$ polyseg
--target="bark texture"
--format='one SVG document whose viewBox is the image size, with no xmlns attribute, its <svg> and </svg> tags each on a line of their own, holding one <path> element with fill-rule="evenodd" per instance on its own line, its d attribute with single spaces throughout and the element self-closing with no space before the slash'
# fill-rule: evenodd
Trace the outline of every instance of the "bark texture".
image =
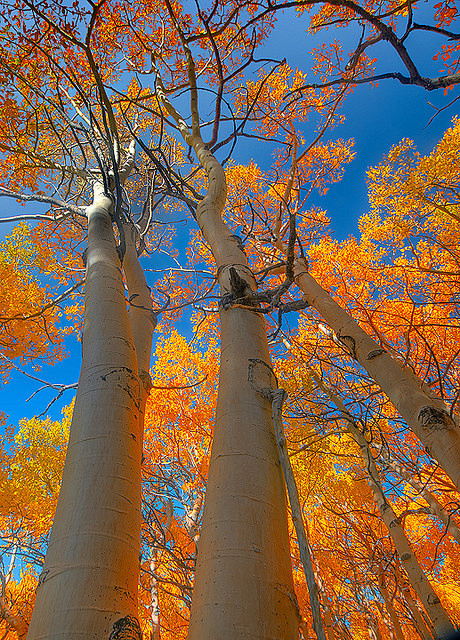
<svg viewBox="0 0 460 640">
<path fill-rule="evenodd" d="M 202 526 L 198 548 L 197 565 L 188 640 L 274 640 L 280 638 L 291 640 L 298 638 L 298 610 L 292 579 L 284 487 L 271 415 L 270 401 L 255 389 L 270 386 L 265 367 L 261 366 L 263 380 L 257 380 L 254 386 L 249 379 L 250 363 L 259 361 L 271 366 L 264 319 L 256 311 L 238 308 L 237 301 L 256 288 L 255 279 L 249 268 L 245 253 L 221 218 L 226 199 L 226 181 L 223 169 L 201 138 L 195 66 L 192 55 L 170 2 L 165 1 L 181 41 L 187 61 L 192 122 L 192 131 L 168 99 L 160 75 L 156 69 L 157 96 L 176 123 L 187 144 L 193 148 L 207 176 L 207 193 L 197 206 L 196 214 L 197 222 L 214 256 L 221 293 L 221 353 L 217 410 Z"/>
<path fill-rule="evenodd" d="M 398 462 L 389 458 L 388 454 L 384 454 L 385 462 L 409 484 L 414 488 L 428 505 L 429 512 L 439 518 L 449 532 L 455 539 L 460 544 L 460 528 L 449 514 L 433 494 L 427 490 L 425 485 L 416 477 L 412 475 Z"/>
<path fill-rule="evenodd" d="M 379 582 L 378 587 L 381 595 L 383 599 L 394 630 L 394 634 L 398 640 L 404 640 L 404 636 L 399 620 L 398 616 L 394 607 L 392 601 L 385 584 L 384 578 L 385 574 L 382 568 L 382 572 L 379 578 Z"/>
<path fill-rule="evenodd" d="M 320 601 L 318 588 L 315 578 L 310 549 L 303 519 L 303 515 L 297 486 L 293 470 L 291 465 L 284 435 L 284 431 L 282 423 L 282 409 L 284 401 L 287 395 L 284 389 L 276 389 L 270 393 L 273 411 L 273 419 L 280 460 L 285 480 L 291 508 L 292 519 L 296 533 L 300 556 L 307 584 L 313 623 L 313 629 L 318 640 L 327 640 L 320 610 Z"/>
<path fill-rule="evenodd" d="M 157 565 L 157 553 L 155 547 L 154 547 L 151 552 L 149 567 L 150 565 L 150 599 L 151 621 L 151 625 L 150 640 L 160 640 L 160 612 L 159 601 L 158 582 L 156 577 Z"/>
<path fill-rule="evenodd" d="M 197 568 L 188 640 L 218 639 L 222 640 L 277 639 L 290 640 L 298 637 L 299 620 L 292 580 L 284 488 L 273 427 L 270 401 L 260 395 L 256 388 L 271 386 L 265 366 L 259 367 L 254 385 L 248 378 L 251 361 L 271 364 L 264 320 L 258 312 L 234 307 L 233 302 L 255 288 L 255 281 L 248 266 L 246 256 L 222 220 L 221 214 L 226 198 L 226 184 L 223 169 L 204 145 L 199 135 L 194 135 L 191 142 L 208 177 L 208 192 L 197 208 L 197 221 L 214 255 L 223 299 L 221 310 L 221 355 L 217 414 L 197 562 Z"/>
<path fill-rule="evenodd" d="M 83 360 L 60 496 L 44 566 L 37 590 L 37 598 L 27 640 L 82 639 L 140 640 L 140 630 L 137 618 L 137 599 L 140 541 L 140 471 L 141 455 L 139 425 L 139 384 L 137 360 L 127 314 L 120 262 L 116 249 L 110 213 L 111 201 L 97 185 L 93 205 L 88 208 L 88 241 L 83 342 Z"/>
<path fill-rule="evenodd" d="M 403 578 L 401 582 L 400 575 L 398 581 L 402 583 L 401 587 L 407 607 L 410 616 L 414 627 L 422 640 L 433 640 L 434 635 L 429 628 L 412 596 L 407 580 Z"/>
</svg>

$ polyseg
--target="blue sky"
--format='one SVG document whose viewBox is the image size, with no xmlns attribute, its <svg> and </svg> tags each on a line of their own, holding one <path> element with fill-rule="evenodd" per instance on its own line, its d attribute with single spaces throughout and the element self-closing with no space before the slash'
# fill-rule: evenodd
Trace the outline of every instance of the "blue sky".
<svg viewBox="0 0 460 640">
<path fill-rule="evenodd" d="M 351 234 L 357 233 L 358 218 L 367 211 L 366 170 L 379 162 L 392 146 L 405 137 L 413 139 L 421 153 L 429 152 L 448 127 L 460 101 L 444 111 L 428 126 L 428 122 L 435 112 L 431 104 L 440 107 L 451 101 L 458 93 L 458 88 L 444 96 L 443 92 L 430 93 L 419 87 L 403 86 L 394 80 L 385 80 L 374 88 L 369 85 L 359 86 L 345 104 L 346 121 L 332 132 L 331 138 L 355 138 L 356 159 L 347 167 L 343 180 L 331 187 L 326 197 L 313 197 L 311 203 L 317 204 L 327 211 L 332 221 L 333 235 L 340 240 Z M 278 25 L 264 52 L 273 57 L 286 57 L 290 67 L 308 68 L 308 51 L 321 42 L 320 37 L 305 34 L 305 18 L 295 18 L 291 14 L 280 18 Z M 24 402 L 40 385 L 13 371 L 10 384 L 0 390 L 0 409 L 10 416 L 10 421 L 15 425 L 20 418 L 41 413 L 53 395 L 49 390 L 42 391 L 29 403 Z M 49 381 L 68 384 L 77 381 L 81 348 L 74 336 L 68 343 L 70 359 L 53 367 L 44 369 L 36 375 Z M 439 38 L 430 34 L 418 34 L 414 39 L 416 60 L 421 62 L 423 73 L 438 75 L 431 53 Z M 242 139 L 233 154 L 238 163 L 254 160 L 265 168 L 270 160 L 266 145 Z M 377 72 L 402 70 L 400 64 L 391 53 L 387 45 L 383 42 L 374 49 L 379 59 Z M 21 207 L 3 197 L 1 218 L 17 213 L 34 213 L 45 209 L 33 204 Z M 326 32 L 330 39 L 340 38 L 351 51 L 356 42 L 357 33 L 352 29 L 347 32 L 342 30 Z M 70 401 L 72 394 L 68 391 L 49 413 L 53 417 L 58 417 L 62 405 Z M 314 128 L 306 124 L 304 134 L 307 142 L 314 138 Z M 10 230 L 11 225 L 1 225 L 0 230 L 2 236 Z"/>
</svg>

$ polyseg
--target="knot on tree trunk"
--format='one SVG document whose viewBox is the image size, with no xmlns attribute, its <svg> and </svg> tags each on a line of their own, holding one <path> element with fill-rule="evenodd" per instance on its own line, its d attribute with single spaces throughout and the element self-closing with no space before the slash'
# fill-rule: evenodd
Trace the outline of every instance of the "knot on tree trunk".
<svg viewBox="0 0 460 640">
<path fill-rule="evenodd" d="M 229 281 L 227 286 L 231 289 L 229 292 L 223 294 L 219 304 L 225 310 L 227 310 L 239 303 L 243 303 L 248 306 L 257 306 L 258 302 L 252 298 L 254 292 L 253 292 L 249 283 L 243 278 L 239 274 L 237 270 L 234 266 L 229 266 Z"/>
<path fill-rule="evenodd" d="M 113 625 L 109 638 L 109 640 L 142 640 L 142 635 L 139 623 L 135 617 L 128 615 L 116 621 Z"/>
<path fill-rule="evenodd" d="M 427 603 L 430 605 L 435 605 L 440 603 L 440 601 L 438 597 L 434 594 L 429 594 L 427 598 Z"/>
<path fill-rule="evenodd" d="M 448 413 L 445 410 L 439 409 L 433 406 L 427 406 L 422 408 L 418 416 L 418 419 L 422 428 L 428 431 L 432 431 L 444 429 L 451 429 L 455 427 L 455 423 Z"/>
<path fill-rule="evenodd" d="M 248 282 L 241 277 L 233 266 L 229 268 L 231 293 L 232 292 L 234 299 L 244 298 L 247 294 L 252 292 L 251 288 Z"/>
<path fill-rule="evenodd" d="M 142 384 L 146 392 L 149 393 L 152 388 L 152 379 L 148 371 L 142 369 L 139 373 L 139 377 Z"/>
</svg>

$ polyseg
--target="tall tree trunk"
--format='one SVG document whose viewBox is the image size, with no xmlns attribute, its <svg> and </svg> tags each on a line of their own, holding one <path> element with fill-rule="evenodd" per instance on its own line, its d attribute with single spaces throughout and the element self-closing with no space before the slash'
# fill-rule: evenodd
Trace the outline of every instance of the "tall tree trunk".
<svg viewBox="0 0 460 640">
<path fill-rule="evenodd" d="M 380 631 L 379 626 L 376 620 L 369 614 L 364 614 L 366 615 L 366 619 L 368 630 L 369 640 L 383 640 Z"/>
<path fill-rule="evenodd" d="M 324 628 L 327 638 L 327 640 L 336 640 L 336 635 L 334 629 L 334 625 L 332 617 L 332 610 L 330 604 L 329 599 L 325 590 L 323 581 L 319 572 L 318 566 L 316 571 L 314 571 L 315 581 L 318 587 L 320 593 L 323 606 Z M 307 535 L 308 540 L 308 531 L 306 531 Z"/>
<path fill-rule="evenodd" d="M 28 629 L 28 625 L 21 615 L 13 614 L 9 605 L 7 597 L 6 589 L 9 582 L 12 579 L 17 551 L 17 545 L 15 545 L 12 553 L 8 570 L 6 574 L 3 573 L 3 559 L 0 555 L 0 580 L 1 584 L 0 601 L 0 620 L 4 620 L 8 628 L 12 631 L 16 633 L 19 640 L 24 640 L 26 637 Z M 6 635 L 9 635 L 7 630 Z"/>
<path fill-rule="evenodd" d="M 442 401 L 427 394 L 422 388 L 422 384 L 414 375 L 407 372 L 358 325 L 351 317 L 316 281 L 308 272 L 306 262 L 298 258 L 295 262 L 296 283 L 305 294 L 310 305 L 318 311 L 335 333 L 334 338 L 351 356 L 357 360 L 381 388 L 430 454 L 438 461 L 441 467 L 449 476 L 456 487 L 460 490 L 460 430 L 448 413 L 442 406 Z"/>
<path fill-rule="evenodd" d="M 302 510 L 297 485 L 287 449 L 282 420 L 282 408 L 287 394 L 284 389 L 277 389 L 269 392 L 272 402 L 274 427 L 280 458 L 281 465 L 285 479 L 291 508 L 292 519 L 296 533 L 300 556 L 307 584 L 313 623 L 313 629 L 318 640 L 326 640 L 325 632 L 321 615 L 319 594 L 313 567 L 310 548 L 304 523 Z"/>
<path fill-rule="evenodd" d="M 428 580 L 414 553 L 409 541 L 400 522 L 387 499 L 384 493 L 381 482 L 380 475 L 374 460 L 368 443 L 363 434 L 350 415 L 341 399 L 329 390 L 314 372 L 313 377 L 319 386 L 329 397 L 346 419 L 347 429 L 360 447 L 366 472 L 373 495 L 382 518 L 387 527 L 399 557 L 413 587 L 421 601 L 432 623 L 438 638 L 446 638 L 455 631 L 455 629 Z"/>
<path fill-rule="evenodd" d="M 158 581 L 156 577 L 157 565 L 157 552 L 155 546 L 153 546 L 151 552 L 149 565 L 150 571 L 150 598 L 151 620 L 151 627 L 150 640 L 160 640 L 160 617 L 159 598 Z"/>
<path fill-rule="evenodd" d="M 140 543 L 140 474 L 141 454 L 139 424 L 139 383 L 137 359 L 129 324 L 119 258 L 117 253 L 110 214 L 113 202 L 103 193 L 101 185 L 96 185 L 93 205 L 88 208 L 88 240 L 83 341 L 83 360 L 60 495 L 44 566 L 37 590 L 37 598 L 27 640 L 94 638 L 98 640 L 140 640 L 141 633 L 137 617 L 137 601 Z"/>
<path fill-rule="evenodd" d="M 143 269 L 140 264 L 137 252 L 136 242 L 138 237 L 137 231 L 131 223 L 123 224 L 126 248 L 123 262 L 123 266 L 129 297 L 129 322 L 136 351 L 140 384 L 140 417 L 139 422 L 141 438 L 141 449 L 142 449 L 144 426 L 145 408 L 151 385 L 151 378 L 149 372 L 152 346 L 153 332 L 156 326 L 157 318 L 152 309 L 152 300 Z"/>
<path fill-rule="evenodd" d="M 191 142 L 208 177 L 208 192 L 197 208 L 197 221 L 214 255 L 223 301 L 221 308 L 221 353 L 217 413 L 199 546 L 188 640 L 212 639 L 231 640 L 282 638 L 288 640 L 298 637 L 298 617 L 292 580 L 284 487 L 272 422 L 270 401 L 260 395 L 256 388 L 272 386 L 272 377 L 263 366 L 256 367 L 253 383 L 248 379 L 251 363 L 271 365 L 264 319 L 258 312 L 234 307 L 232 301 L 257 288 L 246 257 L 220 216 L 227 196 L 224 170 L 205 147 L 199 135 L 195 135 Z"/>
<path fill-rule="evenodd" d="M 390 619 L 387 612 L 381 603 L 377 599 L 375 604 L 380 614 L 382 620 L 389 634 L 389 640 L 396 640 L 396 634 L 394 633 L 394 629 Z"/>
<path fill-rule="evenodd" d="M 168 99 L 160 75 L 156 70 L 157 96 L 176 123 L 185 140 L 194 150 L 206 174 L 208 185 L 206 196 L 199 202 L 196 212 L 197 222 L 213 254 L 222 297 L 220 307 L 221 329 L 221 350 L 217 412 L 197 560 L 196 573 L 188 640 L 252 640 L 293 639 L 298 637 L 299 616 L 292 578 L 285 493 L 271 414 L 271 402 L 256 389 L 273 386 L 273 375 L 266 370 L 271 366 L 264 318 L 257 310 L 241 309 L 235 301 L 254 291 L 257 285 L 243 250 L 222 219 L 227 193 L 225 174 L 222 167 L 203 142 L 201 135 L 195 67 L 192 55 L 170 2 L 165 1 L 182 43 L 187 61 L 192 121 L 192 132 Z M 249 374 L 253 363 L 263 363 L 253 369 L 252 381 Z"/>
<path fill-rule="evenodd" d="M 401 588 L 412 622 L 417 632 L 422 639 L 423 640 L 433 640 L 433 635 L 434 635 L 424 619 L 411 593 L 407 581 L 403 576 L 403 585 Z"/>
<path fill-rule="evenodd" d="M 438 517 L 455 540 L 460 544 L 460 528 L 457 524 L 432 493 L 426 489 L 425 485 L 412 475 L 398 462 L 393 459 L 386 453 L 382 451 L 386 463 L 409 484 L 413 487 L 428 505 L 430 513 Z"/>
<path fill-rule="evenodd" d="M 323 594 L 324 616 L 324 625 L 327 637 L 327 640 L 336 640 L 335 632 L 334 631 L 334 626 L 332 618 L 331 609 L 328 603 L 324 601 L 324 596 Z"/>
</svg>

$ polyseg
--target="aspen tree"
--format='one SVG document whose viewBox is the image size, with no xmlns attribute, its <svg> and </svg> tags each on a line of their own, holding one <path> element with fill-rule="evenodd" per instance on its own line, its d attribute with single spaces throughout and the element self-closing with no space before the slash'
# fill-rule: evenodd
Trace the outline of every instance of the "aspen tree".
<svg viewBox="0 0 460 640">
<path fill-rule="evenodd" d="M 375 604 L 380 614 L 382 620 L 389 634 L 390 640 L 395 640 L 396 636 L 395 634 L 393 625 L 391 621 L 387 612 L 378 600 L 377 600 Z M 399 635 L 398 640 L 401 640 L 401 637 Z"/>
<path fill-rule="evenodd" d="M 259 390 L 272 401 L 274 430 L 278 446 L 279 454 L 288 493 L 292 519 L 296 533 L 299 553 L 308 587 L 313 625 L 313 629 L 318 640 L 326 640 L 325 629 L 321 615 L 319 593 L 312 562 L 311 552 L 304 522 L 297 485 L 287 449 L 282 420 L 282 408 L 287 394 L 283 388 Z"/>
<path fill-rule="evenodd" d="M 89 225 L 83 363 L 62 492 L 43 573 L 40 578 L 30 638 L 89 637 L 117 640 L 139 638 L 136 601 L 139 543 L 139 478 L 142 442 L 142 417 L 149 388 L 149 360 L 154 322 L 150 294 L 136 255 L 136 233 L 131 226 L 124 225 L 125 244 L 123 268 L 129 295 L 130 314 L 126 310 L 120 260 L 113 232 L 114 213 L 108 185 L 95 184 L 94 203 L 87 211 Z M 295 638 L 298 621 L 290 567 L 285 500 L 268 399 L 259 396 L 257 389 L 268 385 L 266 368 L 271 366 L 263 317 L 256 305 L 244 309 L 235 302 L 256 292 L 256 283 L 244 252 L 221 217 L 226 197 L 225 176 L 221 165 L 201 138 L 195 70 L 189 46 L 168 0 L 166 6 L 182 46 L 186 65 L 179 55 L 169 69 L 177 65 L 180 82 L 182 68 L 188 67 L 192 120 L 191 129 L 172 105 L 157 73 L 156 95 L 187 142 L 197 155 L 209 183 L 206 195 L 197 207 L 196 218 L 215 259 L 221 295 L 222 345 L 219 404 L 198 564 L 190 638 Z M 111 77 L 112 49 L 104 50 L 104 40 L 111 40 L 119 27 L 116 21 L 96 36 L 101 55 L 97 62 L 90 54 L 92 32 L 107 18 L 98 11 L 105 3 L 92 4 L 85 41 L 80 43 L 80 7 L 74 2 L 75 13 L 57 1 L 56 23 L 48 14 L 49 5 L 25 1 L 24 6 L 33 11 L 24 20 L 25 41 L 43 40 L 40 29 L 27 33 L 30 24 L 52 31 L 52 39 L 73 46 L 72 63 L 82 54 L 87 56 L 101 100 L 103 125 L 111 131 L 106 141 L 118 142 L 113 111 L 104 108 L 107 97 L 104 84 Z M 202 44 L 205 29 L 210 50 L 217 48 L 216 39 L 230 25 L 229 36 L 233 43 L 235 7 L 223 18 L 219 2 L 211 11 L 219 17 L 213 25 L 196 6 L 203 25 L 192 34 Z M 129 45 L 127 55 L 117 40 L 115 48 L 134 66 L 129 56 L 144 58 L 157 44 L 149 34 L 138 32 L 126 5 L 120 5 L 127 14 L 122 38 L 141 40 L 141 54 Z M 434 404 L 437 414 L 421 399 L 412 410 L 428 431 L 447 429 L 445 413 Z M 67 71 L 60 77 L 60 60 L 45 38 L 45 59 L 52 58 L 51 86 L 71 77 Z M 378 27 L 400 54 L 402 45 L 391 28 L 360 8 L 359 15 Z M 428 80 L 415 73 L 410 62 L 411 81 L 432 88 L 458 82 L 456 77 Z M 67 96 L 79 117 L 88 97 L 74 82 L 77 99 Z M 356 338 L 339 330 L 335 336 L 352 355 Z M 245 43 L 252 63 L 258 36 Z M 449 443 L 437 448 L 427 444 L 441 460 Z M 101 142 L 103 126 L 84 146 Z M 218 54 L 200 72 L 221 64 Z M 107 77 L 101 79 L 98 64 L 107 65 Z M 221 67 L 217 94 L 222 98 L 223 84 Z M 356 63 L 369 42 L 354 53 Z M 48 150 L 53 157 L 55 140 L 52 135 Z M 269 2 L 261 11 L 272 12 L 276 7 Z M 164 49 L 177 47 L 173 36 Z M 66 159 L 74 144 L 64 146 Z M 161 18 L 164 42 L 168 30 Z M 100 165 L 91 175 L 105 174 Z M 25 183 L 35 189 L 34 177 Z M 114 175 L 119 157 L 112 160 Z M 64 94 L 59 92 L 53 110 Z M 101 156 L 97 158 L 105 166 L 107 158 Z M 24 49 L 17 57 L 25 62 Z M 253 15 L 253 6 L 243 8 Z M 91 80 L 86 89 L 92 96 Z M 82 175 L 75 170 L 72 179 Z M 303 272 L 296 274 L 301 283 Z"/>
<path fill-rule="evenodd" d="M 397 639 L 398 640 L 404 640 L 404 635 L 395 609 L 391 600 L 391 598 L 385 583 L 385 573 L 382 566 L 381 571 L 379 577 L 378 584 L 378 588 L 381 595 L 385 603 L 386 608 L 391 620 L 393 627 L 394 633 Z"/>
<path fill-rule="evenodd" d="M 322 325 L 323 331 L 348 355 L 364 368 L 389 399 L 396 409 L 419 439 L 427 452 L 435 459 L 451 479 L 455 486 L 460 490 L 460 420 L 435 393 L 407 367 L 401 363 L 386 349 L 381 347 L 354 319 L 350 314 L 335 301 L 329 292 L 324 289 L 310 273 L 308 262 L 301 254 L 293 257 L 293 279 L 304 295 L 304 305 L 314 308 L 329 326 Z M 295 201 L 292 192 L 301 187 L 296 183 L 300 162 L 318 142 L 329 126 L 329 118 L 313 142 L 301 152 L 298 147 L 296 134 L 292 134 L 292 161 L 280 198 L 279 210 L 271 227 L 271 246 L 289 260 L 289 245 L 283 238 L 292 219 L 299 213 L 300 203 Z M 255 237 L 254 244 L 261 256 L 269 263 L 273 261 L 273 257 L 259 238 Z M 273 274 L 280 273 L 281 268 L 274 265 L 273 269 L 267 268 Z M 283 215 L 289 208 L 289 220 L 283 222 Z M 340 102 L 340 95 L 331 111 L 332 115 Z"/>
<path fill-rule="evenodd" d="M 222 299 L 220 307 L 221 331 L 221 351 L 217 413 L 199 546 L 191 618 L 188 635 L 189 640 L 205 638 L 238 639 L 283 637 L 287 640 L 297 638 L 299 622 L 295 595 L 293 590 L 287 530 L 287 516 L 283 482 L 274 433 L 270 401 L 258 393 L 257 388 L 268 386 L 266 366 L 257 367 L 254 386 L 248 378 L 251 362 L 271 366 L 264 319 L 256 310 L 235 308 L 233 301 L 256 290 L 256 281 L 249 267 L 246 254 L 221 218 L 226 199 L 226 179 L 222 167 L 204 143 L 201 136 L 195 66 L 188 44 L 171 6 L 167 3 L 171 18 L 179 35 L 187 62 L 192 123 L 191 131 L 167 97 L 161 78 L 157 72 L 157 93 L 159 100 L 176 123 L 185 141 L 195 152 L 208 180 L 207 193 L 199 203 L 196 212 L 197 223 L 214 256 Z"/>
<path fill-rule="evenodd" d="M 447 511 L 443 507 L 437 498 L 428 490 L 424 484 L 413 475 L 408 472 L 400 463 L 390 457 L 387 451 L 381 451 L 386 464 L 390 467 L 402 478 L 417 491 L 420 496 L 428 505 L 429 512 L 438 518 L 443 523 L 447 530 L 458 543 L 460 543 L 460 528 Z"/>
<path fill-rule="evenodd" d="M 153 334 L 157 321 L 157 317 L 152 308 L 152 300 L 144 272 L 140 264 L 137 251 L 136 241 L 139 236 L 138 231 L 133 224 L 125 223 L 123 226 L 126 249 L 123 261 L 123 270 L 125 275 L 129 299 L 129 321 L 136 352 L 140 385 L 140 403 L 139 407 L 140 413 L 141 445 L 142 450 L 145 407 L 151 386 L 151 380 L 149 371 L 151 355 Z"/>
<path fill-rule="evenodd" d="M 0 567 L 0 619 L 3 619 L 6 623 L 8 628 L 15 632 L 19 640 L 25 640 L 28 630 L 28 626 L 25 620 L 19 615 L 12 613 L 6 597 L 6 590 L 8 583 L 12 578 L 17 551 L 17 546 L 16 544 L 11 555 L 9 567 L 6 573 Z M 3 559 L 0 555 L 0 564 L 3 564 Z"/>
<path fill-rule="evenodd" d="M 137 594 L 140 542 L 140 471 L 141 457 L 139 419 L 140 392 L 137 360 L 126 308 L 119 256 L 116 250 L 111 214 L 113 203 L 101 184 L 95 183 L 93 204 L 87 209 L 88 223 L 88 241 L 85 286 L 85 316 L 83 336 L 83 359 L 61 489 L 47 554 L 37 589 L 37 598 L 28 635 L 29 640 L 63 637 L 67 639 L 82 637 L 127 637 L 140 638 L 140 628 L 137 619 Z"/>
<path fill-rule="evenodd" d="M 410 590 L 408 581 L 398 566 L 395 567 L 396 571 L 397 579 L 401 589 L 410 617 L 415 628 L 422 640 L 432 640 L 433 634 L 415 601 Z"/>
<path fill-rule="evenodd" d="M 381 348 L 359 325 L 316 281 L 309 273 L 305 261 L 298 259 L 295 264 L 296 280 L 300 288 L 305 294 L 310 305 L 318 311 L 332 329 L 331 338 L 335 341 L 364 368 L 380 387 L 425 447 L 426 451 L 438 461 L 441 467 L 449 476 L 456 487 L 460 489 L 460 429 L 447 410 L 441 407 L 441 399 L 435 399 L 424 392 L 421 381 L 417 383 L 416 377 L 406 372 L 403 368 L 386 350 Z"/>
<path fill-rule="evenodd" d="M 150 640 L 160 640 L 160 607 L 159 602 L 158 581 L 156 577 L 157 565 L 157 552 L 155 546 L 153 546 L 151 552 L 149 564 L 150 572 L 150 584 L 149 591 L 150 589 L 151 627 Z"/>
</svg>

